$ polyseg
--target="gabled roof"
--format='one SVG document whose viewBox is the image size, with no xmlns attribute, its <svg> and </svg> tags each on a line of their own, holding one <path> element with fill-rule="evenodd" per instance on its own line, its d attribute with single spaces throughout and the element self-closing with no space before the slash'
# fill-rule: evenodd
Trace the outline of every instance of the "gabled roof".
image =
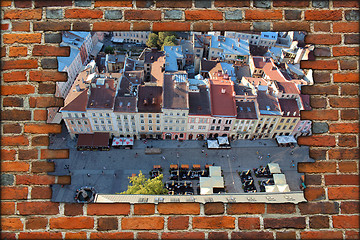
<svg viewBox="0 0 360 240">
<path fill-rule="evenodd" d="M 282 115 L 285 117 L 298 117 L 300 116 L 300 112 L 296 99 L 279 99 L 279 103 L 281 108 L 281 110 L 283 113 Z"/>
<path fill-rule="evenodd" d="M 176 79 L 177 75 L 173 74 L 165 74 L 164 79 L 164 84 L 163 89 L 164 87 L 163 96 L 163 108 L 172 109 L 188 109 L 189 107 L 188 96 L 188 89 L 187 82 L 185 81 L 176 81 Z"/>
<path fill-rule="evenodd" d="M 219 80 L 210 80 L 210 90 L 211 108 L 211 112 L 213 116 L 220 116 L 233 117 L 237 115 L 236 111 L 235 102 L 233 82 L 230 80 L 221 80 L 217 79 Z"/>
</svg>

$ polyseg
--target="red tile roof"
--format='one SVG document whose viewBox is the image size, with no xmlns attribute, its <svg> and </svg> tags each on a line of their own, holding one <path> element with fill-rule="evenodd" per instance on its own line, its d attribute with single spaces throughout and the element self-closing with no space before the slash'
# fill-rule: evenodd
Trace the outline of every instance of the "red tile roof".
<svg viewBox="0 0 360 240">
<path fill-rule="evenodd" d="M 281 110 L 283 113 L 282 115 L 285 117 L 298 117 L 300 116 L 300 112 L 296 99 L 279 99 L 279 103 L 281 108 Z"/>
<path fill-rule="evenodd" d="M 210 80 L 210 91 L 211 111 L 212 115 L 217 116 L 236 116 L 237 114 L 235 104 L 235 102 L 233 82 L 229 80 L 223 80 L 217 79 L 219 80 Z"/>
<path fill-rule="evenodd" d="M 286 94 L 300 94 L 300 92 L 295 83 L 291 82 L 277 82 L 277 84 L 279 91 L 281 91 Z"/>
</svg>

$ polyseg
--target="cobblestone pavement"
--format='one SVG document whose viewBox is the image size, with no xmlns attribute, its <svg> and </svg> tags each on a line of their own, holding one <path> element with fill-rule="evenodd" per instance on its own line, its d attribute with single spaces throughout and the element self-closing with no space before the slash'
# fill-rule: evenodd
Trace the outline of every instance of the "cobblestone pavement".
<svg viewBox="0 0 360 240">
<path fill-rule="evenodd" d="M 204 141 L 183 141 L 183 142 L 167 140 L 148 140 L 146 144 L 142 141 L 135 141 L 133 149 L 112 149 L 109 151 L 76 151 L 76 141 L 70 139 L 68 135 L 64 132 L 55 136 L 51 136 L 51 144 L 50 148 L 57 149 L 70 148 L 70 155 L 69 159 L 55 159 L 55 171 L 48 174 L 52 175 L 71 175 L 71 185 L 53 185 L 53 191 L 52 200 L 58 202 L 73 202 L 76 189 L 86 185 L 95 187 L 96 191 L 102 193 L 118 193 L 126 190 L 128 183 L 128 177 L 134 173 L 137 174 L 141 171 L 147 176 L 153 165 L 161 165 L 164 173 L 164 181 L 168 180 L 168 172 L 170 164 L 189 164 L 190 168 L 194 164 L 200 164 L 203 170 L 206 164 L 214 164 L 222 167 L 226 187 L 228 192 L 239 193 L 243 192 L 240 179 L 237 172 L 248 169 L 252 169 L 271 162 L 279 163 L 291 190 L 299 191 L 301 173 L 297 173 L 297 169 L 291 167 L 291 160 L 295 161 L 296 166 L 298 162 L 303 162 L 314 161 L 308 157 L 309 147 L 298 147 L 292 149 L 285 147 L 278 147 L 274 140 L 239 140 L 231 142 L 232 149 L 213 150 L 209 150 L 203 147 Z M 158 147 L 162 149 L 162 153 L 155 155 L 145 155 L 144 150 L 148 146 Z M 259 159 L 259 155 L 264 157 Z M 270 157 L 266 156 L 270 153 Z"/>
</svg>

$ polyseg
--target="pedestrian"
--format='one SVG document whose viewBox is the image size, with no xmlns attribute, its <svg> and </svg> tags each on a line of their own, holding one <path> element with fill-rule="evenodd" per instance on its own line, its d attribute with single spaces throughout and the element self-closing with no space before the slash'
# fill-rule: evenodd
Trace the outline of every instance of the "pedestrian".
<svg viewBox="0 0 360 240">
<path fill-rule="evenodd" d="M 256 154 L 259 155 L 259 152 L 257 150 Z"/>
<path fill-rule="evenodd" d="M 202 149 L 202 153 L 204 153 L 204 149 Z"/>
<path fill-rule="evenodd" d="M 90 175 L 91 174 L 87 173 L 87 176 L 90 177 Z"/>
<path fill-rule="evenodd" d="M 104 172 L 102 169 L 102 174 L 103 176 Z"/>
<path fill-rule="evenodd" d="M 229 154 L 227 154 L 227 158 L 229 158 Z"/>
<path fill-rule="evenodd" d="M 136 159 L 138 157 L 138 153 L 136 151 L 135 156 Z"/>
<path fill-rule="evenodd" d="M 114 177 L 116 177 L 116 173 L 114 173 Z"/>
<path fill-rule="evenodd" d="M 291 155 L 295 154 L 293 153 L 295 152 L 291 151 Z"/>
<path fill-rule="evenodd" d="M 206 158 L 208 156 L 207 152 L 206 154 Z"/>
<path fill-rule="evenodd" d="M 267 157 L 270 158 L 270 154 L 267 154 Z"/>
</svg>

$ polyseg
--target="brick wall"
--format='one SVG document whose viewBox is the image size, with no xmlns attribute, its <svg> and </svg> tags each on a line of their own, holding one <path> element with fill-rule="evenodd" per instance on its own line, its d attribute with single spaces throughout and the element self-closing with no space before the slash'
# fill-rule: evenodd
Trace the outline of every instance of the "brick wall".
<svg viewBox="0 0 360 240">
<path fill-rule="evenodd" d="M 151 1 L 129 0 L 113 1 L 75 0 L 55 1 L 51 0 L 23 1 L 1 0 L 2 21 L 1 26 L 2 33 L 1 54 L 2 59 L 1 88 L 2 94 L 1 181 L 1 217 L 2 238 L 34 239 L 87 238 L 195 239 L 260 238 L 278 239 L 291 238 L 317 239 L 324 238 L 349 239 L 358 237 L 359 220 L 358 153 L 359 85 L 358 65 L 359 45 L 359 5 L 357 1 L 314 0 L 288 1 L 225 0 L 205 1 Z M 313 136 L 299 139 L 300 144 L 311 146 L 310 155 L 317 162 L 299 164 L 299 171 L 306 173 L 306 183 L 308 187 L 305 192 L 308 202 L 296 205 L 282 204 L 209 203 L 204 205 L 196 203 L 181 204 L 169 203 L 156 205 L 150 204 L 90 204 L 86 205 L 54 203 L 50 202 L 51 191 L 50 184 L 58 183 L 66 184 L 70 179 L 46 175 L 55 167 L 46 158 L 63 158 L 68 156 L 68 150 L 48 150 L 48 133 L 59 133 L 61 126 L 45 124 L 47 107 L 61 106 L 64 102 L 54 97 L 55 81 L 66 81 L 66 75 L 57 72 L 56 56 L 67 56 L 69 49 L 59 47 L 61 30 L 108 31 L 134 30 L 175 31 L 248 30 L 272 30 L 276 31 L 301 30 L 309 32 L 306 42 L 316 45 L 316 61 L 301 62 L 302 68 L 314 68 L 315 86 L 303 87 L 303 93 L 311 95 L 312 111 L 302 113 L 302 118 L 314 120 Z"/>
</svg>

